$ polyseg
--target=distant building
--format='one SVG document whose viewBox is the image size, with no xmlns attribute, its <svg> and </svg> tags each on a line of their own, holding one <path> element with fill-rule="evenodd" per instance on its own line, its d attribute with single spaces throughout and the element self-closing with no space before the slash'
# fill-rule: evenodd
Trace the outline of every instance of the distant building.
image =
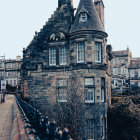
<svg viewBox="0 0 140 140">
<path fill-rule="evenodd" d="M 23 50 L 23 63 L 22 68 L 23 82 L 23 86 L 24 93 L 28 94 L 29 99 L 34 102 L 40 107 L 41 102 L 45 101 L 55 105 L 56 102 L 62 103 L 66 103 L 68 99 L 67 89 L 66 91 L 68 81 L 72 79 L 70 78 L 75 75 L 79 76 L 79 89 L 82 90 L 81 95 L 85 97 L 81 102 L 83 103 L 86 109 L 84 113 L 85 113 L 85 119 L 86 123 L 85 125 L 87 128 L 85 134 L 87 140 L 106 140 L 106 136 L 107 128 L 106 124 L 107 114 L 107 109 L 110 103 L 111 97 L 111 83 L 110 62 L 112 58 L 112 49 L 111 45 L 107 45 L 107 34 L 104 28 L 104 5 L 102 0 L 94 0 L 94 4 L 92 0 L 81 0 L 77 9 L 76 15 L 74 17 L 74 10 L 72 0 L 58 0 L 58 7 L 54 13 L 48 21 L 43 27 L 39 33 L 36 33 L 32 41 L 27 48 Z M 53 94 L 53 90 L 56 90 L 55 94 Z"/>
<path fill-rule="evenodd" d="M 135 90 L 136 88 L 140 88 L 140 58 L 133 58 L 130 63 L 130 69 L 129 67 L 130 75 L 129 73 L 130 81 L 130 90 Z"/>
<path fill-rule="evenodd" d="M 126 50 L 114 51 L 113 52 L 113 58 L 111 62 L 111 84 L 112 82 L 111 86 L 112 94 L 122 94 L 123 91 L 128 89 L 129 84 L 128 80 L 129 82 L 129 71 L 130 63 L 132 56 L 132 55 L 129 49 Z"/>
<path fill-rule="evenodd" d="M 19 85 L 20 78 L 21 74 L 20 75 L 22 62 L 21 56 L 17 56 L 16 59 L 9 59 L 5 60 L 5 65 L 4 65 L 4 61 L 2 59 L 0 62 L 0 80 L 3 80 L 4 76 L 4 66 L 5 66 L 5 78 L 7 85 L 9 85 L 15 87 Z"/>
</svg>

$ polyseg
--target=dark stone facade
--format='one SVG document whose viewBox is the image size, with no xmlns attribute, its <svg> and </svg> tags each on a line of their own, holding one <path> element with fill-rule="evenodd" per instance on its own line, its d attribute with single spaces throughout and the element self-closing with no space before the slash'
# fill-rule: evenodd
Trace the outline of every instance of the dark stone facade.
<svg viewBox="0 0 140 140">
<path fill-rule="evenodd" d="M 86 102 L 86 99 L 82 99 L 85 106 L 85 116 L 86 120 L 94 120 L 94 126 L 93 133 L 94 137 L 89 135 L 86 139 L 95 139 L 97 140 L 106 139 L 106 134 L 107 128 L 106 124 L 107 114 L 107 109 L 111 99 L 111 85 L 110 62 L 112 58 L 112 48 L 109 44 L 108 46 L 106 41 L 107 35 L 104 30 L 104 27 L 100 19 L 101 18 L 95 10 L 100 7 L 96 7 L 95 8 L 95 4 L 90 0 L 80 0 L 80 2 L 75 17 L 74 15 L 74 11 L 72 3 L 72 0 L 58 0 L 58 7 L 54 13 L 40 32 L 36 33 L 32 41 L 27 48 L 23 50 L 23 61 L 22 70 L 24 90 L 25 94 L 24 95 L 29 97 L 31 101 L 36 101 L 40 106 L 42 101 L 49 102 L 53 106 L 58 99 L 57 98 L 58 96 L 56 91 L 57 85 L 57 81 L 60 79 L 65 79 L 69 80 L 72 75 L 78 75 L 80 84 L 79 88 L 83 91 L 81 94 L 84 94 L 86 88 L 85 83 L 85 79 L 94 80 L 92 90 L 94 87 L 92 102 L 90 100 L 87 100 L 91 102 Z M 61 56 L 61 48 L 66 46 L 67 54 L 65 64 L 61 64 L 61 60 L 65 61 Z M 78 51 L 78 44 L 85 46 L 83 50 Z M 97 3 L 103 4 L 102 0 Z M 104 84 L 102 88 L 102 80 Z M 82 58 L 82 61 L 77 60 Z M 87 136 L 86 132 L 84 136 Z M 53 50 L 51 53 L 51 49 Z M 97 6 L 99 5 L 96 3 Z M 103 5 L 102 8 L 103 11 Z"/>
</svg>

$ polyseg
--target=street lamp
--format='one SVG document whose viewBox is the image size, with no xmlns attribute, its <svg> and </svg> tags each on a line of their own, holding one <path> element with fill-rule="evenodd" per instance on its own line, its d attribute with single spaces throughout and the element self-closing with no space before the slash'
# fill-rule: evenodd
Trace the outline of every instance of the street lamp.
<svg viewBox="0 0 140 140">
<path fill-rule="evenodd" d="M 1 79 L 1 103 L 4 102 L 5 102 L 5 91 L 6 87 L 5 74 L 6 68 L 5 55 L 4 56 L 0 56 L 2 58 L 3 58 L 4 67 L 3 80 L 3 82 Z"/>
</svg>

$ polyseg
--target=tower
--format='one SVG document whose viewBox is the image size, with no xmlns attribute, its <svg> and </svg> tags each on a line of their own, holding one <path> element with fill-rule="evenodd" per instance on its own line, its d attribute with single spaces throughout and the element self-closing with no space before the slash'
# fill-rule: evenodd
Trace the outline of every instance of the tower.
<svg viewBox="0 0 140 140">
<path fill-rule="evenodd" d="M 100 4 L 99 2 L 99 6 L 96 0 L 93 4 L 93 0 L 80 0 L 80 1 L 75 17 L 74 22 L 70 31 L 71 37 L 70 52 L 72 52 L 71 55 L 71 65 L 77 66 L 78 71 L 83 79 L 84 83 L 83 82 L 85 93 L 85 105 L 87 109 L 85 112 L 86 116 L 85 115 L 86 125 L 86 130 L 85 134 L 87 139 L 94 139 L 99 140 L 104 139 L 106 140 L 106 134 L 107 126 L 106 128 L 107 113 L 107 109 L 109 96 L 111 93 L 110 86 L 109 88 L 110 77 L 107 71 L 108 70 L 107 65 L 109 60 L 108 59 L 108 55 L 106 49 L 107 44 L 106 39 L 108 35 L 107 34 L 104 29 L 103 20 L 103 13 L 100 13 Z M 92 132 L 90 131 L 93 127 L 94 129 Z M 75 72 L 76 74 L 76 69 Z"/>
</svg>

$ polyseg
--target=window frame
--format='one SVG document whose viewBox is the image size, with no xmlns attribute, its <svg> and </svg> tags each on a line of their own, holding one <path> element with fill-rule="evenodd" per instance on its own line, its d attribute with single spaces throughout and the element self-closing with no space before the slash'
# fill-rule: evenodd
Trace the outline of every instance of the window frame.
<svg viewBox="0 0 140 140">
<path fill-rule="evenodd" d="M 87 136 L 86 137 L 87 137 L 87 140 L 94 140 L 95 139 L 95 120 L 94 119 L 88 119 L 87 122 L 86 126 L 87 126 L 87 130 L 86 130 Z M 89 125 L 90 124 L 90 125 Z M 90 127 L 89 127 L 90 126 Z"/>
<path fill-rule="evenodd" d="M 77 63 L 84 63 L 85 61 L 85 43 L 84 42 L 80 42 L 78 43 L 77 44 Z M 81 45 L 82 43 L 83 47 L 80 51 L 79 48 L 79 43 Z M 79 60 L 79 58 L 82 58 L 82 60 Z M 82 55 L 83 57 L 84 58 L 81 57 Z M 82 53 L 82 54 L 81 55 L 81 53 Z"/>
<path fill-rule="evenodd" d="M 106 95 L 105 97 L 106 93 L 106 89 L 105 91 L 106 87 L 106 82 L 104 77 L 101 77 L 101 102 L 105 102 L 106 100 Z M 102 90 L 104 90 L 104 93 L 102 93 Z M 104 79 L 103 83 L 104 82 L 102 85 L 102 79 L 103 81 Z"/>
<path fill-rule="evenodd" d="M 140 69 L 138 69 L 138 77 L 140 77 Z"/>
<path fill-rule="evenodd" d="M 95 41 L 95 63 L 102 63 L 102 42 L 99 42 Z M 99 45 L 99 44 L 100 44 L 101 45 Z M 100 49 L 99 47 L 100 46 Z"/>
<path fill-rule="evenodd" d="M 55 47 L 51 48 L 49 48 L 49 61 L 49 66 L 56 66 L 56 51 L 57 51 Z M 54 54 L 50 54 L 51 53 L 51 49 L 52 51 L 54 48 L 55 52 Z M 50 64 L 51 60 L 53 62 L 55 59 L 55 63 L 51 63 Z M 55 57 L 54 58 L 54 56 L 55 56 Z M 53 61 L 53 59 L 54 59 L 54 60 Z"/>
<path fill-rule="evenodd" d="M 86 22 L 88 17 L 87 13 L 85 12 L 81 12 L 79 18 L 79 22 Z"/>
<path fill-rule="evenodd" d="M 126 71 L 125 66 L 121 66 L 121 74 L 124 75 L 125 73 L 125 69 Z"/>
<path fill-rule="evenodd" d="M 113 75 L 118 75 L 118 68 L 114 67 L 116 68 L 113 68 Z"/>
<path fill-rule="evenodd" d="M 85 90 L 85 103 L 95 103 L 95 78 L 94 77 L 85 77 L 84 80 L 84 84 L 85 88 L 84 92 Z M 85 83 L 86 79 L 90 79 L 91 78 L 93 79 L 93 84 L 91 85 L 86 85 Z M 92 94 L 87 92 L 88 90 L 92 90 L 93 92 L 92 91 L 93 95 L 90 95 Z M 93 101 L 92 99 L 88 99 L 90 96 L 90 98 L 93 97 Z M 88 97 L 88 95 L 89 95 L 89 96 Z"/>
<path fill-rule="evenodd" d="M 131 70 L 130 71 L 130 77 L 134 78 L 135 76 L 135 70 L 133 69 Z"/>
<path fill-rule="evenodd" d="M 57 86 L 58 87 L 57 90 L 58 90 L 58 93 L 57 93 L 57 100 L 58 102 L 63 103 L 63 102 L 67 102 L 67 80 L 66 79 L 59 79 L 57 80 L 58 81 Z M 63 85 L 60 85 L 60 83 L 59 83 L 62 80 L 63 81 Z M 60 90 L 63 90 L 63 94 L 60 92 Z M 65 96 L 64 96 L 64 90 L 66 91 Z M 64 81 L 66 82 L 64 83 Z M 59 97 L 61 97 L 61 99 Z M 65 97 L 63 98 L 63 97 Z M 61 96 L 60 96 L 61 95 Z M 65 99 L 64 99 L 65 98 Z"/>
<path fill-rule="evenodd" d="M 66 46 L 62 46 L 64 47 L 60 47 L 59 50 L 59 64 L 62 65 L 67 65 L 68 61 L 67 63 L 68 59 L 68 55 L 67 57 L 68 53 L 68 50 Z M 64 61 L 64 57 L 66 61 L 65 63 Z M 60 49 L 62 49 L 66 50 L 64 51 Z M 61 61 L 62 59 L 62 63 Z M 61 51 L 62 51 L 62 52 L 61 53 Z"/>
</svg>

